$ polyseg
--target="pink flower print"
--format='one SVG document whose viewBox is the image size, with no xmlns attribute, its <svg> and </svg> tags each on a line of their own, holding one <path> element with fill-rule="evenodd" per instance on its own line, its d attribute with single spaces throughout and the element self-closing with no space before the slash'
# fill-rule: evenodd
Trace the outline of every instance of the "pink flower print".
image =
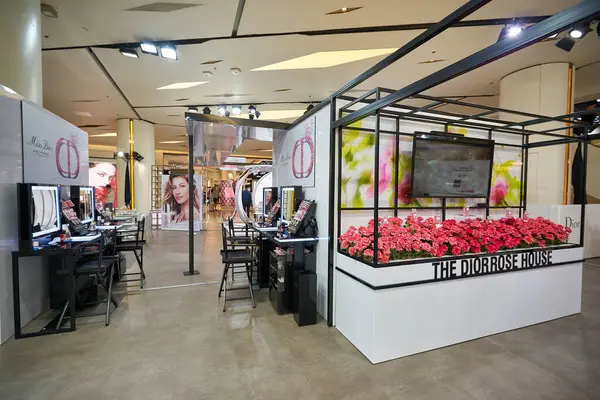
<svg viewBox="0 0 600 400">
<path fill-rule="evenodd" d="M 492 186 L 490 193 L 490 205 L 497 205 L 501 203 L 505 198 L 507 194 L 508 190 L 508 182 L 502 177 L 497 177 Z"/>
</svg>

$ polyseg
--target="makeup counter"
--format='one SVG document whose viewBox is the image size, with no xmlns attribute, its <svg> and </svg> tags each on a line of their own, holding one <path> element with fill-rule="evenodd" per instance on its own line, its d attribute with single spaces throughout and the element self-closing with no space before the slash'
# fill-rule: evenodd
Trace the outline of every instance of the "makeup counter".
<svg viewBox="0 0 600 400">
<path fill-rule="evenodd" d="M 258 235 L 259 249 L 259 287 L 268 289 L 270 302 L 278 314 L 292 313 L 299 326 L 317 324 L 317 285 L 315 247 L 319 241 L 316 223 L 314 216 L 316 204 L 313 200 L 303 199 L 302 186 L 291 187 L 269 187 L 263 189 L 263 209 L 258 221 L 250 222 L 247 226 Z"/>
<path fill-rule="evenodd" d="M 26 184 L 20 183 L 16 186 L 18 203 L 18 250 L 12 252 L 12 262 L 15 339 L 75 331 L 77 313 L 97 299 L 96 278 L 100 276 L 100 267 L 110 265 L 105 272 L 109 281 L 122 279 L 127 273 L 126 257 L 121 253 L 112 253 L 108 259 L 108 249 L 117 249 L 117 241 L 129 234 L 137 234 L 136 224 L 128 223 L 136 216 L 130 215 L 113 216 L 111 212 L 96 207 L 93 187 L 58 185 Z M 46 320 L 48 312 L 54 315 L 39 331 L 24 332 L 21 321 L 21 306 L 20 259 L 33 257 L 47 259 L 49 268 L 49 309 L 44 312 Z M 98 259 L 98 269 L 92 268 L 90 274 L 82 273 L 81 267 L 95 266 Z M 106 271 L 113 271 L 110 275 Z"/>
</svg>

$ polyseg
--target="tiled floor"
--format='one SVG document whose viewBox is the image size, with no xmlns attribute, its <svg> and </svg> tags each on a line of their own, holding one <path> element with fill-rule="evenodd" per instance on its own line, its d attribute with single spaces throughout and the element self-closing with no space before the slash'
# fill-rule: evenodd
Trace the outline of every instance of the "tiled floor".
<svg viewBox="0 0 600 400">
<path fill-rule="evenodd" d="M 257 309 L 252 309 L 246 302 L 234 303 L 227 313 L 222 312 L 216 295 L 218 287 L 214 284 L 150 291 L 129 295 L 114 313 L 111 325 L 105 328 L 102 322 L 80 325 L 75 333 L 9 342 L 0 347 L 0 400 L 37 399 L 41 400 L 100 399 L 148 400 L 327 399 L 470 399 L 600 399 L 600 267 L 586 266 L 584 273 L 583 314 L 377 365 L 371 365 L 343 336 L 323 322 L 315 326 L 297 328 L 291 316 L 277 316 L 263 293 L 259 294 Z M 161 245 L 161 241 L 172 243 L 161 235 L 147 253 L 147 270 L 158 285 L 159 269 L 167 278 L 169 269 L 178 274 L 183 267 L 178 253 L 186 246 Z M 219 231 L 209 231 L 203 238 L 207 269 L 203 280 L 222 270 L 217 258 Z M 184 282 L 178 275 L 172 282 Z"/>
</svg>

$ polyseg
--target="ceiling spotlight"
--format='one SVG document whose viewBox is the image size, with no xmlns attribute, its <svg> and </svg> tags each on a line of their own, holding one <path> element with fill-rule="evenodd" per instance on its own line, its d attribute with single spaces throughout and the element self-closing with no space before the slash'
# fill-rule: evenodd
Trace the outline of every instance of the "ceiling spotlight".
<svg viewBox="0 0 600 400">
<path fill-rule="evenodd" d="M 139 56 L 136 50 L 135 49 L 127 48 L 122 48 L 118 51 L 124 56 L 132 58 L 139 58 Z"/>
<path fill-rule="evenodd" d="M 256 109 L 255 116 L 258 120 L 259 119 L 261 115 L 261 113 L 257 110 Z"/>
<path fill-rule="evenodd" d="M 553 39 L 557 37 L 558 35 L 558 33 L 554 33 L 556 34 L 553 34 L 549 36 L 548 35 L 548 39 Z"/>
<path fill-rule="evenodd" d="M 231 115 L 231 112 L 227 110 L 225 113 L 225 116 L 228 117 Z"/>
<path fill-rule="evenodd" d="M 198 112 L 198 108 L 196 107 L 189 107 L 188 110 L 188 112 L 192 113 L 196 113 Z"/>
<path fill-rule="evenodd" d="M 524 28 L 522 25 L 518 24 L 509 24 L 502 28 L 502 29 L 498 38 L 498 42 L 506 38 L 514 38 L 521 34 Z"/>
<path fill-rule="evenodd" d="M 114 153 L 113 154 L 113 158 L 121 158 L 126 159 L 128 158 L 128 154 L 122 151 L 118 151 Z"/>
<path fill-rule="evenodd" d="M 58 13 L 56 9 L 52 6 L 48 4 L 41 4 L 41 13 L 45 16 L 51 18 L 58 18 Z"/>
<path fill-rule="evenodd" d="M 168 59 L 175 60 L 179 59 L 178 58 L 176 49 L 174 45 L 161 45 L 160 48 L 160 53 L 161 57 Z"/>
<path fill-rule="evenodd" d="M 231 68 L 231 70 L 230 70 L 232 74 L 232 75 L 237 76 L 241 74 L 241 70 L 238 68 Z"/>
<path fill-rule="evenodd" d="M 134 160 L 139 162 L 143 161 L 144 157 L 140 154 L 137 152 L 135 151 L 132 153 Z"/>
<path fill-rule="evenodd" d="M 569 33 L 569 36 L 574 39 L 580 39 L 587 35 L 591 30 L 591 29 L 588 24 L 583 24 L 573 27 Z"/>
<path fill-rule="evenodd" d="M 574 46 L 576 41 L 569 36 L 565 36 L 565 37 L 558 41 L 555 45 L 559 48 L 565 51 L 570 52 Z"/>
<path fill-rule="evenodd" d="M 227 111 L 227 107 L 224 105 L 222 105 L 218 107 L 217 111 L 217 115 L 223 116 L 225 115 Z"/>
<path fill-rule="evenodd" d="M 210 71 L 204 71 L 202 72 L 203 76 L 208 78 L 213 76 L 213 73 Z"/>
<path fill-rule="evenodd" d="M 157 47 L 154 43 L 142 42 L 140 45 L 141 50 L 143 54 L 146 54 L 158 56 L 159 52 Z"/>
<path fill-rule="evenodd" d="M 523 27 L 520 25 L 509 25 L 507 31 L 507 36 L 510 37 L 515 37 L 519 35 L 523 30 Z"/>
<path fill-rule="evenodd" d="M 232 114 L 235 115 L 240 115 L 242 110 L 241 106 L 237 105 L 233 106 L 232 107 Z"/>
<path fill-rule="evenodd" d="M 304 114 L 305 114 L 311 111 L 314 107 L 313 103 L 312 105 L 311 103 L 307 108 Z"/>
<path fill-rule="evenodd" d="M 255 117 L 257 111 L 255 106 L 251 105 L 248 108 L 249 119 L 253 120 Z"/>
<path fill-rule="evenodd" d="M 211 109 L 208 107 L 204 107 L 203 110 L 203 114 L 211 114 Z"/>
</svg>

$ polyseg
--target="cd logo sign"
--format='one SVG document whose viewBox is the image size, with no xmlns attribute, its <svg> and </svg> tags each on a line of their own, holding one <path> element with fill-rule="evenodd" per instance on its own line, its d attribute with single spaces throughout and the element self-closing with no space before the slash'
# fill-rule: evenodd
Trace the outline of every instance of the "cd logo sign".
<svg viewBox="0 0 600 400">
<path fill-rule="evenodd" d="M 60 137 L 56 144 L 56 165 L 60 176 L 70 179 L 75 179 L 79 176 L 80 168 L 80 155 L 75 136 L 73 136 L 69 139 Z"/>
<path fill-rule="evenodd" d="M 307 131 L 305 136 L 295 142 L 292 153 L 292 169 L 294 177 L 299 178 L 306 178 L 310 177 L 313 171 L 315 150 L 313 140 L 309 132 Z"/>
</svg>

